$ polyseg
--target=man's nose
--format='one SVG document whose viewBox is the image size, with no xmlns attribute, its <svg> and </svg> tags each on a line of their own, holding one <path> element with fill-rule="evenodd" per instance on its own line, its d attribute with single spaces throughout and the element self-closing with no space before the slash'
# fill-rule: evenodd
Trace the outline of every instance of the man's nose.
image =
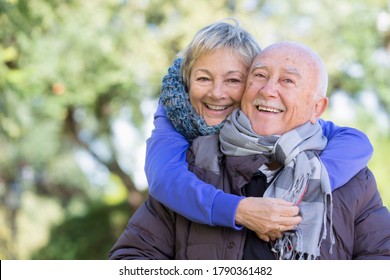
<svg viewBox="0 0 390 280">
<path fill-rule="evenodd" d="M 271 79 L 270 79 L 265 82 L 264 83 L 260 91 L 261 94 L 266 97 L 276 97 L 278 94 L 278 86 L 277 82 L 276 82 Z"/>
</svg>

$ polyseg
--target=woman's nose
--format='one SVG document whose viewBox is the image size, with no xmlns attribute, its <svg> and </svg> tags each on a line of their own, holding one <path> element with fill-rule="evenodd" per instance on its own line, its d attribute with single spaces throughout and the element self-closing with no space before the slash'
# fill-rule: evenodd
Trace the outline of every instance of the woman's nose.
<svg viewBox="0 0 390 280">
<path fill-rule="evenodd" d="M 216 82 L 212 84 L 214 85 L 213 86 L 210 93 L 211 95 L 212 96 L 216 98 L 222 98 L 226 96 L 226 90 L 223 82 Z"/>
</svg>

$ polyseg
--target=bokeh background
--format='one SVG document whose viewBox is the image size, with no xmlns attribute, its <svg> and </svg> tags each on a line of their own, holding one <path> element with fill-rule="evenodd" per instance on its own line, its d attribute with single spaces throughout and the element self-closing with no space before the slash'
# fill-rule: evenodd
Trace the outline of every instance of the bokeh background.
<svg viewBox="0 0 390 280">
<path fill-rule="evenodd" d="M 308 44 L 322 56 L 327 66 L 330 78 L 329 96 L 330 106 L 324 117 L 339 124 L 358 128 L 368 135 L 376 151 L 369 165 L 375 175 L 385 204 L 390 207 L 390 117 L 390 0 L 324 0 L 320 1 L 278 0 L 127 0 L 0 0 L 0 259 L 106 259 L 108 251 L 123 230 L 134 209 L 142 202 L 147 192 L 147 183 L 143 172 L 145 141 L 152 129 L 152 117 L 156 107 L 162 78 L 177 52 L 183 49 L 198 29 L 212 22 L 229 17 L 236 17 L 248 31 L 254 34 L 263 47 L 280 40 L 295 40 Z"/>
</svg>

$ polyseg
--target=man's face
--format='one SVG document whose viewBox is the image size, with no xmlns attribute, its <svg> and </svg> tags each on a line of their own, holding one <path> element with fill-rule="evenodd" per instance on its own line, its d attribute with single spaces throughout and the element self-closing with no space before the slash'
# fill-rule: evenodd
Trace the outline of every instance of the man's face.
<svg viewBox="0 0 390 280">
<path fill-rule="evenodd" d="M 315 60 L 302 49 L 289 46 L 282 45 L 277 47 L 267 48 L 256 57 L 249 73 L 245 91 L 241 105 L 242 110 L 251 122 L 252 127 L 257 134 L 265 136 L 268 135 L 281 135 L 309 121 L 314 123 L 319 116 L 316 110 L 316 102 L 320 99 L 317 94 L 317 87 L 319 76 L 318 65 Z"/>
</svg>

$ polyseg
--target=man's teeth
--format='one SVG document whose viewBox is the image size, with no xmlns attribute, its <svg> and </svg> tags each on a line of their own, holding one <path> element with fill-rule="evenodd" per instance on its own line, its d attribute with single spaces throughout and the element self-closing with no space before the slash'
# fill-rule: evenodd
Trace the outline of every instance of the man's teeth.
<svg viewBox="0 0 390 280">
<path fill-rule="evenodd" d="M 226 109 L 231 106 L 227 105 L 216 105 L 206 104 L 206 105 L 209 109 L 216 110 L 221 110 L 221 111 Z"/>
<path fill-rule="evenodd" d="M 278 109 L 269 107 L 265 107 L 260 105 L 261 106 L 257 106 L 257 108 L 259 111 L 263 111 L 275 113 L 279 113 L 283 111 L 283 110 Z"/>
</svg>

